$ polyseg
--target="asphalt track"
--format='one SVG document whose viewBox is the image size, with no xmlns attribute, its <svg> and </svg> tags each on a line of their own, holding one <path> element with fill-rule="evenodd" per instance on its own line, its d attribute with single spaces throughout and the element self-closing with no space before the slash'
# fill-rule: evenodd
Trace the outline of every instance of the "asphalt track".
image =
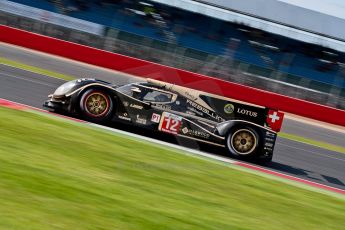
<svg viewBox="0 0 345 230">
<path fill-rule="evenodd" d="M 269 168 L 304 179 L 320 183 L 345 190 L 345 154 L 335 152 L 282 138 L 278 138 L 272 165 Z M 0 65 L 0 97 L 9 100 L 40 108 L 47 95 L 53 92 L 57 86 L 65 81 L 33 73 L 4 65 Z M 78 77 L 92 77 L 110 81 L 117 84 L 136 81 L 140 79 L 117 72 L 91 66 L 75 62 L 68 61 L 48 55 L 15 48 L 0 43 L 0 56 L 35 66 Z M 345 146 L 345 134 L 324 128 L 302 123 L 294 120 L 286 119 L 284 123 L 283 131 L 341 146 Z"/>
</svg>

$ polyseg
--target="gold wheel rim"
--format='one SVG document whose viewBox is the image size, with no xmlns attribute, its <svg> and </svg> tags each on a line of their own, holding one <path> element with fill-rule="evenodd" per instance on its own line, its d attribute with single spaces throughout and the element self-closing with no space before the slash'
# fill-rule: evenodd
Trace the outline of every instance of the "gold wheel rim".
<svg viewBox="0 0 345 230">
<path fill-rule="evenodd" d="M 93 116 L 95 117 L 99 117 L 102 116 L 107 113 L 109 106 L 109 102 L 108 98 L 104 95 L 100 93 L 93 93 L 89 95 L 88 96 L 85 101 L 85 107 L 88 113 Z"/>
<path fill-rule="evenodd" d="M 245 129 L 242 129 L 238 130 L 232 135 L 231 140 L 231 145 L 234 150 L 239 154 L 244 155 L 251 154 L 249 153 L 253 152 L 257 144 L 257 140 L 255 135 L 252 131 Z"/>
</svg>

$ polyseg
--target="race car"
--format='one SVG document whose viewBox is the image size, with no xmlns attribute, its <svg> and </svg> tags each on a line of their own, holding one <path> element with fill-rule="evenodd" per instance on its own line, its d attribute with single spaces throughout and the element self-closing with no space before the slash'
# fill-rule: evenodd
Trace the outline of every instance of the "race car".
<svg viewBox="0 0 345 230">
<path fill-rule="evenodd" d="M 226 148 L 231 156 L 244 160 L 254 161 L 258 163 L 266 163 L 271 162 L 277 134 L 282 125 L 284 114 L 279 111 L 235 100 L 156 80 L 149 79 L 145 82 L 139 82 L 122 85 L 116 85 L 100 80 L 84 78 L 67 82 L 57 88 L 55 92 L 48 96 L 49 100 L 45 101 L 43 106 L 53 112 L 69 114 L 92 122 L 106 124 L 110 122 L 120 122 L 181 137 L 208 144 Z"/>
</svg>

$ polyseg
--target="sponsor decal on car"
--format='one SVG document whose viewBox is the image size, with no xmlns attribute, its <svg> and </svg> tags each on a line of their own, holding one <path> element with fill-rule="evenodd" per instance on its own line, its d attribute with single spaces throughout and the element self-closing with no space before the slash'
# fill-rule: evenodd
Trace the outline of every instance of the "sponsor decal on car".
<svg viewBox="0 0 345 230">
<path fill-rule="evenodd" d="M 275 137 L 276 135 L 277 134 L 267 131 L 266 132 L 266 136 L 269 137 Z"/>
<path fill-rule="evenodd" d="M 118 118 L 123 119 L 121 120 L 131 121 L 131 118 L 127 116 L 129 115 L 127 113 L 123 113 L 123 115 L 118 115 Z"/>
<path fill-rule="evenodd" d="M 195 136 L 193 137 L 207 138 L 205 139 L 209 138 L 210 134 L 203 132 L 191 129 L 189 129 L 186 127 L 185 126 L 182 130 L 182 133 L 186 135 Z"/>
<path fill-rule="evenodd" d="M 234 105 L 230 104 L 226 104 L 224 107 L 224 112 L 228 114 L 229 114 L 233 113 L 235 108 L 234 109 Z"/>
<path fill-rule="evenodd" d="M 278 111 L 270 110 L 269 110 L 266 121 L 270 128 L 275 131 L 280 131 L 282 125 L 284 114 L 284 113 Z"/>
<path fill-rule="evenodd" d="M 265 147 L 264 146 L 264 150 L 266 150 L 272 152 L 273 150 L 273 148 Z"/>
<path fill-rule="evenodd" d="M 154 113 L 153 112 L 151 119 L 151 121 L 155 123 L 159 123 L 160 121 L 161 115 Z"/>
<path fill-rule="evenodd" d="M 162 117 L 159 125 L 159 129 L 160 131 L 169 133 L 173 134 L 177 134 L 179 133 L 182 122 L 182 117 L 171 113 L 165 112 L 162 115 Z"/>
<path fill-rule="evenodd" d="M 199 111 L 192 107 L 187 107 L 187 109 L 200 116 L 201 116 L 204 114 L 200 111 Z"/>
<path fill-rule="evenodd" d="M 136 119 L 135 122 L 141 124 L 146 125 L 147 121 L 146 119 L 142 118 L 141 119 L 139 114 L 138 114 Z"/>
<path fill-rule="evenodd" d="M 92 81 L 96 80 L 92 78 L 87 79 L 89 78 L 80 78 L 82 79 L 78 79 L 77 82 L 79 83 L 83 81 L 89 81 L 87 80 Z"/>
<path fill-rule="evenodd" d="M 154 104 L 155 107 L 165 110 L 170 110 L 173 108 L 169 105 L 161 104 Z"/>
<path fill-rule="evenodd" d="M 190 99 L 193 100 L 197 100 L 198 98 L 198 97 L 192 94 L 187 91 L 183 92 L 185 93 L 184 97 L 185 96 Z"/>
<path fill-rule="evenodd" d="M 202 106 L 188 99 L 187 100 L 187 104 L 188 104 L 197 109 L 198 110 L 203 111 L 201 112 L 205 113 L 209 114 L 210 112 L 209 110 Z"/>
<path fill-rule="evenodd" d="M 130 102 L 124 101 L 123 100 L 123 105 L 126 107 L 128 107 L 129 103 Z"/>
<path fill-rule="evenodd" d="M 257 117 L 259 115 L 257 114 L 259 113 L 255 112 L 249 110 L 238 108 L 237 111 L 237 113 L 253 117 Z"/>
<path fill-rule="evenodd" d="M 265 140 L 270 142 L 274 142 L 275 140 L 276 139 L 266 137 Z"/>
<path fill-rule="evenodd" d="M 183 135 L 184 134 L 187 134 L 189 130 L 187 127 L 184 127 L 182 130 Z"/>
<path fill-rule="evenodd" d="M 197 110 L 198 110 L 204 113 L 205 114 L 206 114 L 220 122 L 226 121 L 224 119 L 212 111 L 211 111 L 208 109 L 188 99 L 187 100 L 187 104 L 188 104 L 193 107 Z"/>
<path fill-rule="evenodd" d="M 143 108 L 143 106 L 135 104 L 130 104 L 130 107 L 136 109 L 142 110 Z"/>
<path fill-rule="evenodd" d="M 267 142 L 266 141 L 265 146 L 268 147 L 272 148 L 274 144 L 272 143 Z"/>
<path fill-rule="evenodd" d="M 187 114 L 195 116 L 197 114 L 194 112 L 190 111 L 186 111 L 186 115 Z"/>
</svg>

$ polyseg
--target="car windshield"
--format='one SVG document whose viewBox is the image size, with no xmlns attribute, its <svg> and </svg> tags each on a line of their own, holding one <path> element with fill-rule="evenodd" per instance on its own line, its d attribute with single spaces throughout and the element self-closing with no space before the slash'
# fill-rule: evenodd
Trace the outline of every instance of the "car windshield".
<svg viewBox="0 0 345 230">
<path fill-rule="evenodd" d="M 144 101 L 157 102 L 162 102 L 164 103 L 173 101 L 172 100 L 172 95 L 170 94 L 158 91 L 150 91 L 152 92 L 147 92 L 147 93 L 143 98 Z"/>
<path fill-rule="evenodd" d="M 117 88 L 117 91 L 124 94 L 131 96 L 133 96 L 133 88 L 136 86 L 132 84 L 126 84 L 128 85 L 124 85 Z"/>
</svg>

